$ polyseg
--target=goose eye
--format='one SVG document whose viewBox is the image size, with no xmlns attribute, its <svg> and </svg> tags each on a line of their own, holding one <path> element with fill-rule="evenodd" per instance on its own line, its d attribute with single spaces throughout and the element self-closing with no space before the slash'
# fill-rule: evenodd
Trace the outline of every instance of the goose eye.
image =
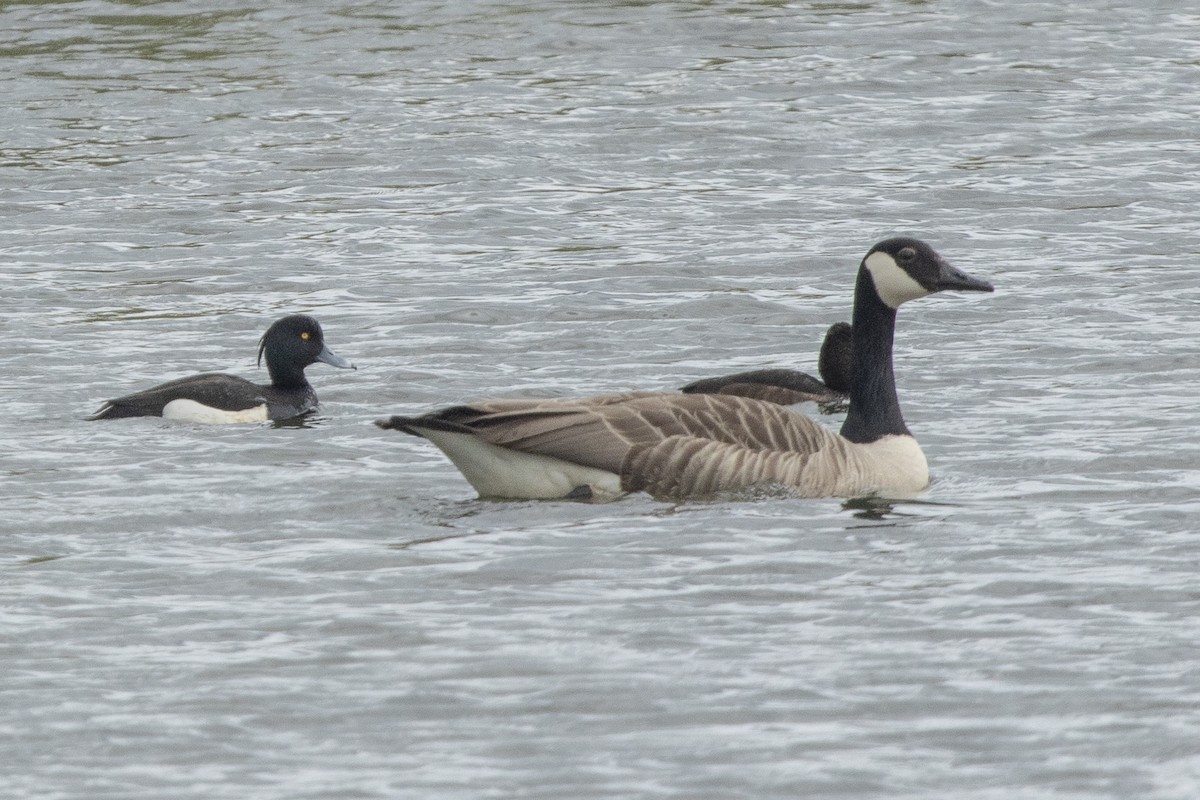
<svg viewBox="0 0 1200 800">
<path fill-rule="evenodd" d="M 910 247 L 903 247 L 897 254 L 897 258 L 902 262 L 910 262 L 914 260 L 916 256 L 916 252 L 914 248 Z"/>
<path fill-rule="evenodd" d="M 308 332 L 304 331 L 300 333 L 300 338 L 305 341 L 308 341 L 312 335 Z"/>
</svg>

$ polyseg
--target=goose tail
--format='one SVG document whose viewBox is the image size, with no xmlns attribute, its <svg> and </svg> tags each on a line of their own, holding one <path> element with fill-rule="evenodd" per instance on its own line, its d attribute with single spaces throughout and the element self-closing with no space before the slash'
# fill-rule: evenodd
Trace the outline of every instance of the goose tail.
<svg viewBox="0 0 1200 800">
<path fill-rule="evenodd" d="M 441 418 L 435 415 L 429 415 L 413 417 L 397 415 L 376 420 L 375 425 L 384 430 L 394 430 L 411 435 L 427 438 L 425 431 L 438 431 L 473 434 L 473 430 L 466 425 Z"/>
</svg>

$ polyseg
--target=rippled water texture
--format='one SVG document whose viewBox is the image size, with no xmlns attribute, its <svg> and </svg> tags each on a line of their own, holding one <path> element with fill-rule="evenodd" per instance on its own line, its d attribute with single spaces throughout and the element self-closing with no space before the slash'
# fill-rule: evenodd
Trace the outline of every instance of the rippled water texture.
<svg viewBox="0 0 1200 800">
<path fill-rule="evenodd" d="M 7 796 L 61 798 L 748 798 L 1194 798 L 1200 795 L 1197 395 L 1200 17 L 1175 3 L 683 2 L 229 3 L 219 2 L 8 3 L 0 6 L 1 407 L 0 437 L 0 771 Z M 896 347 L 901 400 L 932 465 L 934 484 L 921 501 L 882 506 L 770 496 L 672 507 L 642 497 L 602 506 L 483 502 L 428 443 L 375 429 L 373 418 L 491 395 L 545 396 L 660 387 L 753 366 L 813 367 L 824 327 L 848 316 L 854 267 L 872 242 L 898 232 L 924 236 L 955 264 L 997 284 L 994 296 L 941 296 L 904 307 Z M 357 372 L 310 368 L 324 411 L 300 426 L 199 427 L 147 419 L 84 423 L 101 400 L 191 372 L 218 369 L 256 378 L 256 339 L 276 316 L 312 312 Z"/>
</svg>

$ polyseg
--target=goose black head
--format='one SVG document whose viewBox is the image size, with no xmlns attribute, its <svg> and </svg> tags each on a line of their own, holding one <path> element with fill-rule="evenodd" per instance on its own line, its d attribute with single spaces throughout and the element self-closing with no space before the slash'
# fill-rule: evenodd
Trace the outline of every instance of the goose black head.
<svg viewBox="0 0 1200 800">
<path fill-rule="evenodd" d="M 892 309 L 897 309 L 902 303 L 940 291 L 955 290 L 991 292 L 993 288 L 989 282 L 971 276 L 951 265 L 926 243 L 915 238 L 899 237 L 882 241 L 875 245 L 863 260 L 863 268 L 869 273 L 876 292 L 881 300 Z"/>
</svg>

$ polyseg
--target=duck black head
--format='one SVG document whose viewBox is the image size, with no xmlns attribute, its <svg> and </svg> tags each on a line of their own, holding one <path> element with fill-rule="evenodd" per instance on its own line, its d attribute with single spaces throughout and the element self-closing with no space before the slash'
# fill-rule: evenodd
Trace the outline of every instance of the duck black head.
<svg viewBox="0 0 1200 800">
<path fill-rule="evenodd" d="M 306 315 L 290 315 L 274 322 L 260 340 L 258 359 L 260 366 L 265 355 L 268 371 L 275 386 L 282 386 L 305 383 L 303 370 L 309 365 L 319 361 L 338 368 L 355 369 L 354 365 L 331 351 L 325 344 L 321 326 L 313 317 Z"/>
</svg>

